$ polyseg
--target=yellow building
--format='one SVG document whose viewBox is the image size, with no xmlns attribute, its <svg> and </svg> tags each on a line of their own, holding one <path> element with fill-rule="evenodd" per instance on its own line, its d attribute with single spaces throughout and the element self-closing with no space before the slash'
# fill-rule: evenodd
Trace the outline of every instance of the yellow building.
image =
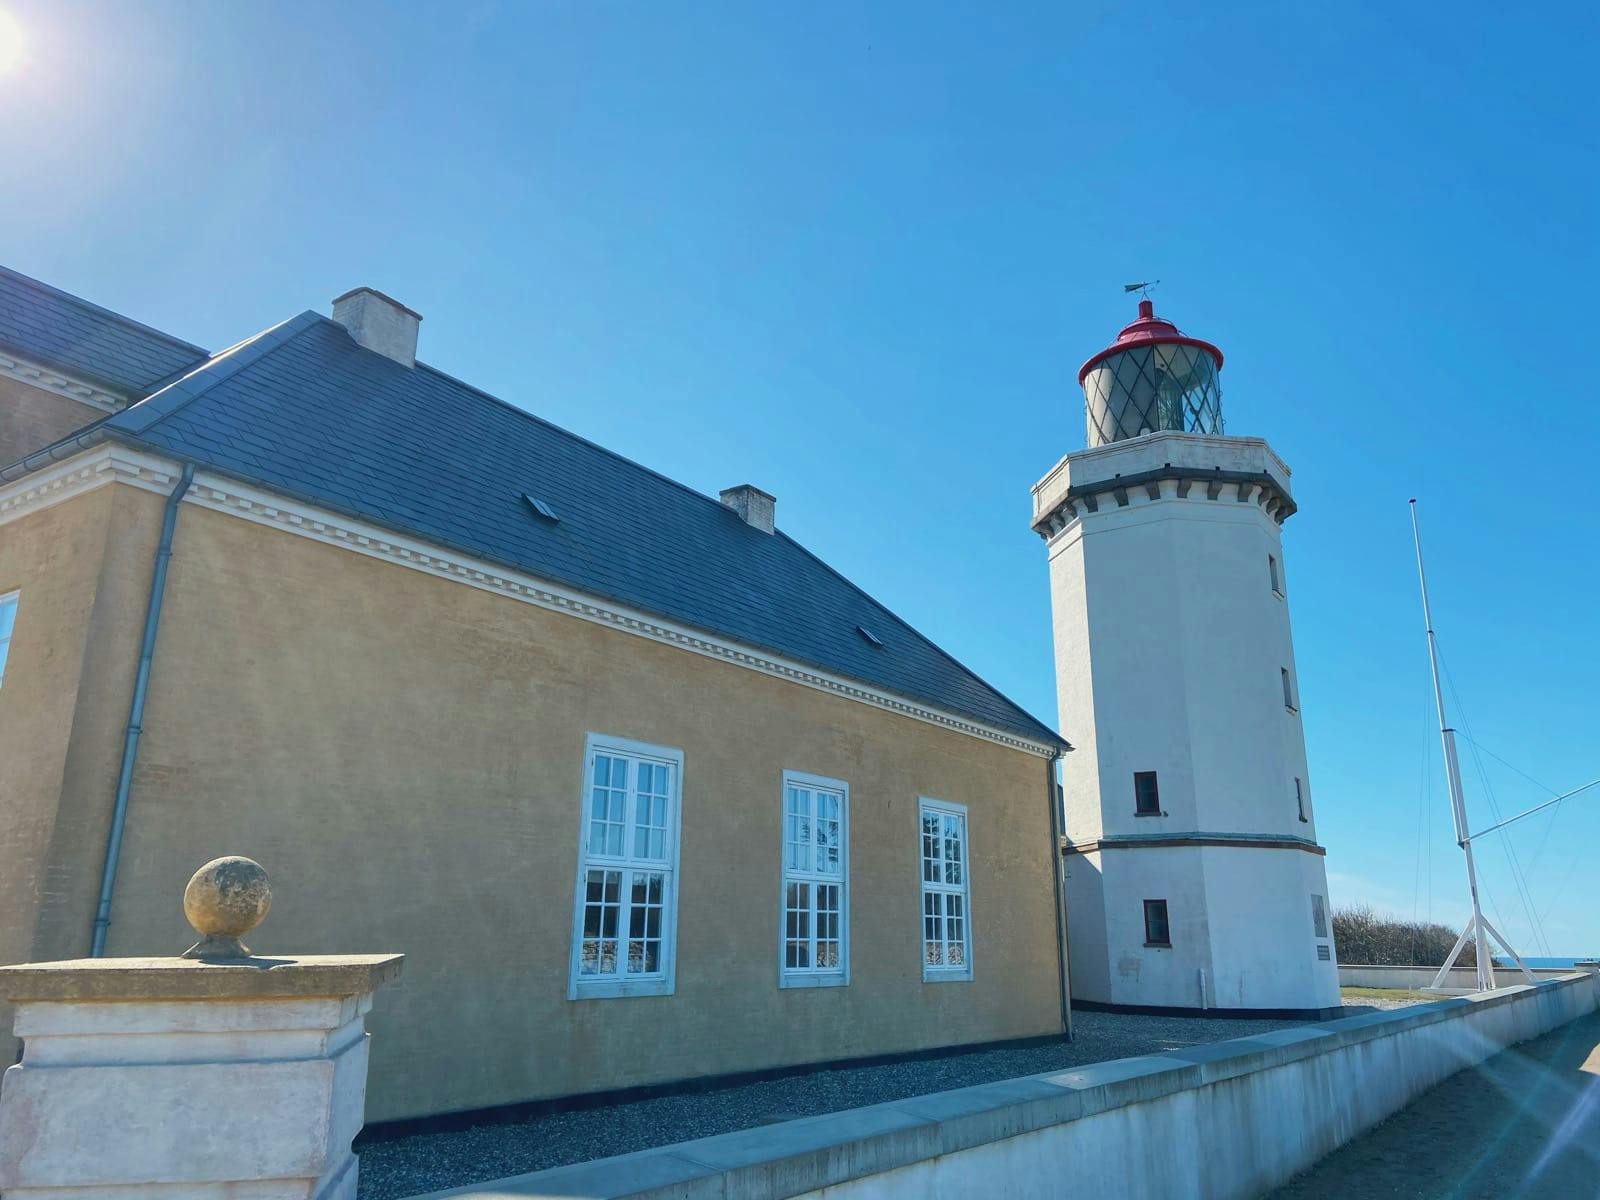
<svg viewBox="0 0 1600 1200">
<path fill-rule="evenodd" d="M 707 498 L 415 361 L 417 314 L 367 288 L 339 297 L 332 320 L 307 312 L 215 356 L 7 271 L 0 274 L 0 450 L 0 576 L 0 961 L 175 952 L 188 943 L 177 894 L 195 865 L 224 852 L 254 856 L 271 871 L 278 900 L 251 944 L 259 954 L 403 950 L 406 976 L 378 1002 L 368 1114 L 375 1121 L 1063 1033 L 1067 1016 L 1053 765 L 1066 743 L 775 528 L 773 498 L 747 485 Z"/>
</svg>

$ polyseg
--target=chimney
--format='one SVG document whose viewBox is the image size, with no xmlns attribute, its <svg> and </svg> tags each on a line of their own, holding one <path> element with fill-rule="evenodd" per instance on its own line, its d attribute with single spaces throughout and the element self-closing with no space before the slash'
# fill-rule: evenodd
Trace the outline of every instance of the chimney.
<svg viewBox="0 0 1600 1200">
<path fill-rule="evenodd" d="M 332 309 L 332 320 L 344 327 L 358 344 L 410 368 L 414 366 L 420 318 L 419 314 L 380 292 L 368 287 L 359 287 L 334 299 Z"/>
<path fill-rule="evenodd" d="M 720 501 L 734 510 L 744 522 L 770 535 L 775 529 L 775 497 L 749 484 L 745 484 L 720 491 Z"/>
</svg>

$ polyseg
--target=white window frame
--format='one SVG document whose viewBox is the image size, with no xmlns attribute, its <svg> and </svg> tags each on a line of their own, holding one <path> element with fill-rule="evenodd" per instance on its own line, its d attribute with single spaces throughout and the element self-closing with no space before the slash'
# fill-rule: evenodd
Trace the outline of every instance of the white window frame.
<svg viewBox="0 0 1600 1200">
<path fill-rule="evenodd" d="M 850 983 L 849 786 L 846 781 L 795 771 L 783 770 L 780 797 L 780 872 L 778 947 L 778 982 L 780 988 L 809 988 L 846 986 Z M 836 794 L 840 802 L 840 872 L 836 876 L 817 871 L 791 868 L 788 862 L 788 800 L 791 787 Z M 834 969 L 796 968 L 787 965 L 787 946 L 788 888 L 791 883 L 808 884 L 812 886 L 809 935 L 814 963 L 816 924 L 815 886 L 819 884 L 836 884 L 840 887 L 839 930 L 839 967 Z"/>
<path fill-rule="evenodd" d="M 923 983 L 970 981 L 973 977 L 973 935 L 971 889 L 971 825 L 966 805 L 919 796 L 916 818 L 916 870 L 919 883 L 917 918 L 918 937 L 916 943 L 922 966 Z M 931 894 L 956 895 L 962 896 L 964 913 L 963 932 L 964 965 L 956 967 L 930 965 L 927 960 L 926 935 L 926 898 Z M 932 883 L 924 878 L 923 835 L 923 819 L 926 814 L 960 817 L 962 824 L 962 878 L 959 886 L 942 882 Z"/>
<path fill-rule="evenodd" d="M 684 751 L 591 732 L 586 736 L 580 797 L 568 991 L 568 1000 L 671 995 L 675 992 L 676 931 Z M 653 870 L 664 872 L 660 973 L 635 978 L 579 975 L 584 926 L 587 874 L 590 869 Z M 636 768 L 630 764 L 624 808 L 623 854 L 619 856 L 588 853 L 592 782 L 596 754 L 603 753 L 626 759 L 632 764 L 642 761 L 670 766 L 669 811 L 666 815 L 664 859 L 645 861 L 631 855 L 636 812 L 635 795 Z M 619 962 L 624 957 L 619 944 L 627 942 L 627 879 L 618 884 L 624 903 L 618 917 Z"/>
<path fill-rule="evenodd" d="M 0 595 L 0 609 L 5 608 L 9 604 L 12 608 L 13 629 L 0 638 L 0 686 L 3 686 L 4 676 L 9 656 L 9 646 L 14 628 L 14 623 L 17 612 L 20 608 L 20 589 Z"/>
</svg>

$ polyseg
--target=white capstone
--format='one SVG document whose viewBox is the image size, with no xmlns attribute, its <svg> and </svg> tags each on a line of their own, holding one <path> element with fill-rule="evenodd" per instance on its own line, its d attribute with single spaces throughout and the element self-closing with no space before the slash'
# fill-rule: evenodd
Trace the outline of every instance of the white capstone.
<svg viewBox="0 0 1600 1200">
<path fill-rule="evenodd" d="M 357 1163 L 350 1144 L 362 1125 L 369 1042 L 363 1023 L 375 987 L 397 971 L 396 956 L 373 956 L 360 991 L 331 995 L 297 994 L 296 966 L 308 977 L 319 961 L 345 968 L 357 960 L 265 960 L 271 967 L 209 976 L 186 960 L 103 960 L 89 971 L 81 964 L 34 964 L 0 971 L 0 982 L 17 1000 L 14 1030 L 24 1042 L 24 1058 L 0 1078 L 0 1194 L 11 1200 L 102 1200 L 124 1196 L 194 1200 L 348 1200 L 355 1195 Z M 126 988 L 116 973 L 118 961 L 129 962 Z M 312 991 L 327 988 L 326 975 L 304 983 Z M 167 999 L 163 992 L 214 993 Z M 71 987 L 48 978 L 54 966 Z M 9 972 L 31 972 L 20 984 Z"/>
</svg>

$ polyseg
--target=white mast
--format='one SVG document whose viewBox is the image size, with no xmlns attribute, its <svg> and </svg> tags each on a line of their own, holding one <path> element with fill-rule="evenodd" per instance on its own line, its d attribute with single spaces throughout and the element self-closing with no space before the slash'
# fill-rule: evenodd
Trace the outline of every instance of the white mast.
<svg viewBox="0 0 1600 1200">
<path fill-rule="evenodd" d="M 1495 989 L 1491 938 L 1499 943 L 1530 983 L 1535 982 L 1528 968 L 1502 935 L 1484 917 L 1480 904 L 1473 852 L 1462 791 L 1454 728 L 1447 726 L 1443 705 L 1434 632 L 1431 618 L 1414 497 L 1410 503 L 1423 610 L 1434 692 L 1442 742 L 1446 776 L 1457 842 L 1464 854 L 1471 900 L 1471 917 L 1428 990 L 1445 989 L 1451 969 L 1470 937 L 1475 943 L 1477 990 L 1483 991 Z"/>
</svg>

